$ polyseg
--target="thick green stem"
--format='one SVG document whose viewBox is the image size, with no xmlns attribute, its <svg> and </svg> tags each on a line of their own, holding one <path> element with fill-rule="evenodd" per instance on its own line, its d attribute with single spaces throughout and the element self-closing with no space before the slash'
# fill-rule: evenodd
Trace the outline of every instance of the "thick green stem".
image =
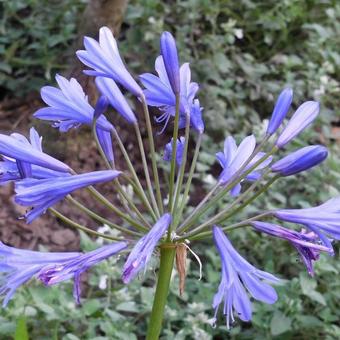
<svg viewBox="0 0 340 340">
<path fill-rule="evenodd" d="M 160 259 L 160 266 L 158 276 L 158 280 L 150 319 L 147 333 L 146 340 L 155 340 L 159 339 L 160 332 L 161 332 L 164 313 L 166 303 L 169 289 L 171 275 L 174 263 L 174 259 L 176 251 L 176 247 L 173 243 L 162 244 L 160 252 L 161 256 Z"/>
</svg>

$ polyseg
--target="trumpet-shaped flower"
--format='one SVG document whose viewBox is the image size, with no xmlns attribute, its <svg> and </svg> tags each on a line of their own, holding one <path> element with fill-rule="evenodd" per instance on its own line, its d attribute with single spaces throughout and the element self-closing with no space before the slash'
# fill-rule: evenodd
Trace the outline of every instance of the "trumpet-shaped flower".
<svg viewBox="0 0 340 340">
<path fill-rule="evenodd" d="M 280 94 L 277 100 L 270 120 L 268 125 L 267 132 L 268 135 L 273 135 L 271 134 L 275 133 L 282 123 L 290 108 L 292 101 L 293 97 L 293 93 L 292 89 L 288 88 L 285 88 Z"/>
<path fill-rule="evenodd" d="M 30 142 L 22 134 L 14 133 L 9 136 L 0 134 L 0 153 L 6 160 L 15 161 L 17 165 L 21 164 L 21 169 L 17 168 L 18 174 L 23 169 L 22 164 L 27 168 L 27 163 L 59 172 L 67 173 L 71 170 L 67 165 L 43 152 L 41 146 L 41 140 L 38 134 L 33 127 L 30 131 Z M 22 173 L 20 175 L 21 178 Z"/>
<path fill-rule="evenodd" d="M 332 248 L 331 241 L 325 236 L 328 235 L 336 240 L 340 240 L 340 197 L 335 197 L 320 205 L 312 208 L 296 209 L 285 209 L 274 211 L 273 215 L 279 219 L 285 221 L 304 225 L 306 227 L 318 235 L 323 244 L 328 248 Z"/>
<path fill-rule="evenodd" d="M 109 162 L 113 162 L 114 160 L 114 156 L 112 142 L 111 133 L 107 131 L 103 130 L 99 128 L 96 128 L 96 131 L 98 138 L 99 143 L 104 152 L 106 157 Z"/>
<path fill-rule="evenodd" d="M 326 252 L 333 255 L 333 249 L 326 246 L 320 244 L 320 238 L 316 233 L 312 232 L 307 232 L 303 230 L 299 232 L 285 228 L 275 224 L 265 222 L 255 221 L 251 223 L 254 228 L 260 231 L 268 234 L 272 236 L 287 240 L 295 247 L 304 263 L 307 269 L 308 273 L 312 276 L 314 275 L 313 262 L 314 261 L 318 260 L 320 252 Z"/>
<path fill-rule="evenodd" d="M 0 270 L 1 274 L 0 289 L 0 295 L 5 295 L 3 302 L 4 308 L 13 296 L 17 288 L 35 276 L 48 285 L 54 284 L 68 279 L 74 276 L 75 280 L 75 285 L 74 294 L 77 301 L 79 301 L 79 275 L 85 270 L 110 256 L 115 254 L 123 249 L 128 245 L 124 242 L 121 242 L 102 247 L 91 252 L 84 254 L 77 252 L 43 252 L 24 250 L 7 246 L 0 242 Z"/>
<path fill-rule="evenodd" d="M 176 145 L 177 150 L 176 151 L 176 162 L 179 167 L 182 164 L 184 147 L 185 143 L 185 138 L 181 136 L 179 140 L 177 140 Z M 170 142 L 166 144 L 164 151 L 163 159 L 166 161 L 170 162 L 172 158 L 172 153 L 173 139 L 172 137 Z"/>
<path fill-rule="evenodd" d="M 97 87 L 101 93 L 107 97 L 109 102 L 114 109 L 125 119 L 130 123 L 134 123 L 138 121 L 137 120 L 135 115 L 128 104 L 120 90 L 116 84 L 112 79 L 101 77 L 97 77 L 95 81 Z"/>
<path fill-rule="evenodd" d="M 123 270 L 122 279 L 124 283 L 128 283 L 135 278 L 143 267 L 146 271 L 146 266 L 151 257 L 155 247 L 159 241 L 163 236 L 168 228 L 170 224 L 172 219 L 170 214 L 166 213 L 159 219 L 149 232 L 138 241 L 132 250 L 127 259 L 124 265 Z"/>
<path fill-rule="evenodd" d="M 145 87 L 144 94 L 146 98 L 148 105 L 158 107 L 163 113 L 155 119 L 157 123 L 164 123 L 164 126 L 161 132 L 164 131 L 171 117 L 174 117 L 176 112 L 176 96 L 171 86 L 164 63 L 162 56 L 156 57 L 155 65 L 155 69 L 159 77 L 149 73 L 142 74 L 140 77 L 141 81 Z M 191 81 L 191 71 L 188 63 L 184 63 L 180 68 L 180 108 L 179 106 L 181 122 L 180 128 L 185 128 L 186 114 L 190 114 L 191 126 L 194 126 L 193 121 L 198 114 L 201 116 L 201 110 L 197 110 L 197 103 L 194 107 L 193 101 L 198 90 L 198 84 Z"/>
<path fill-rule="evenodd" d="M 272 171 L 278 173 L 282 176 L 290 176 L 309 169 L 319 164 L 325 160 L 328 155 L 328 151 L 326 147 L 319 145 L 312 145 L 314 146 L 309 146 L 299 149 L 276 162 L 271 166 Z"/>
<path fill-rule="evenodd" d="M 272 283 L 278 282 L 280 280 L 269 273 L 259 270 L 246 261 L 234 248 L 220 227 L 214 226 L 213 231 L 214 241 L 220 255 L 222 271 L 221 276 L 221 281 L 213 300 L 213 307 L 215 310 L 214 322 L 215 322 L 220 304 L 224 299 L 223 312 L 226 318 L 227 327 L 229 330 L 230 324 L 234 322 L 234 315 L 233 308 L 237 313 L 238 317 L 243 321 L 250 321 L 252 317 L 252 309 L 250 300 L 245 288 L 246 288 L 252 297 L 257 300 L 270 304 L 276 303 L 277 295 L 275 289 L 261 280 L 265 280 Z"/>
<path fill-rule="evenodd" d="M 38 277 L 45 285 L 50 286 L 72 278 L 74 278 L 74 284 L 73 295 L 77 303 L 80 304 L 80 275 L 89 268 L 121 251 L 127 247 L 127 242 L 119 242 L 117 243 L 113 243 L 83 254 L 79 254 L 75 257 L 69 259 L 69 260 L 59 263 L 51 263 L 44 266 L 38 273 Z"/>
<path fill-rule="evenodd" d="M 84 37 L 84 42 L 85 50 L 78 50 L 76 53 L 81 62 L 94 70 L 85 70 L 84 73 L 91 76 L 98 76 L 110 78 L 114 80 L 137 97 L 143 96 L 143 91 L 127 70 L 120 56 L 117 43 L 111 31 L 108 27 L 102 27 L 99 31 L 99 42 L 89 37 Z"/>
<path fill-rule="evenodd" d="M 224 151 L 216 154 L 217 159 L 223 169 L 220 175 L 219 180 L 221 185 L 226 185 L 230 180 L 249 159 L 253 153 L 256 145 L 255 137 L 252 135 L 247 137 L 242 141 L 238 147 L 237 146 L 234 138 L 230 136 L 226 138 L 224 145 Z M 252 181 L 259 179 L 261 175 L 260 171 L 269 165 L 272 160 L 269 156 L 265 161 L 260 164 L 250 173 L 246 176 L 246 180 Z M 248 170 L 256 164 L 265 154 L 261 152 L 256 155 L 249 163 L 245 168 L 243 172 Z M 234 197 L 238 195 L 241 189 L 241 184 L 237 184 L 231 191 L 231 193 Z"/>
<path fill-rule="evenodd" d="M 163 58 L 164 64 L 169 81 L 172 89 L 175 94 L 180 94 L 180 85 L 181 87 L 180 81 L 179 60 L 177 50 L 176 43 L 174 38 L 170 32 L 163 32 L 161 36 L 160 43 L 161 54 Z"/>
<path fill-rule="evenodd" d="M 108 98 L 104 95 L 101 95 L 97 101 L 94 110 L 94 115 L 93 113 L 94 119 L 97 119 L 107 111 L 109 104 Z"/>
<path fill-rule="evenodd" d="M 56 178 L 39 180 L 35 179 L 26 179 L 16 182 L 15 189 L 16 193 L 15 202 L 23 206 L 32 207 L 34 208 L 25 214 L 28 224 L 38 217 L 48 209 L 73 191 L 98 183 L 106 182 L 112 180 L 120 175 L 120 171 L 108 170 L 105 171 L 98 171 L 67 177 L 60 177 Z"/>
<path fill-rule="evenodd" d="M 290 119 L 287 125 L 282 132 L 276 141 L 276 145 L 280 148 L 284 147 L 284 146 L 299 134 L 306 128 L 315 120 L 318 115 L 319 111 L 319 103 L 314 101 L 308 101 L 299 106 L 299 107 Z"/>
<path fill-rule="evenodd" d="M 46 86 L 41 89 L 41 96 L 43 100 L 48 106 L 40 109 L 34 113 L 34 117 L 40 119 L 54 122 L 52 126 L 59 128 L 60 132 L 65 132 L 72 128 L 77 127 L 83 124 L 91 126 L 94 118 L 94 108 L 89 104 L 88 99 L 81 86 L 76 79 L 72 78 L 68 80 L 60 75 L 56 75 L 56 80 L 60 88 L 60 89 L 50 86 Z M 112 130 L 112 126 L 102 114 L 97 120 L 97 126 L 102 129 L 108 131 Z"/>
</svg>

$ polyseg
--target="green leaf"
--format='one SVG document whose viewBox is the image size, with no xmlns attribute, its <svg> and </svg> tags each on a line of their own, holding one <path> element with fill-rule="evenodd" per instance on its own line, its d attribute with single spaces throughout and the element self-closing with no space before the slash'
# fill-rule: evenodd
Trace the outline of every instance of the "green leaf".
<svg viewBox="0 0 340 340">
<path fill-rule="evenodd" d="M 29 339 L 26 322 L 26 318 L 23 314 L 22 316 L 20 316 L 17 322 L 14 338 L 14 340 L 29 340 Z"/>
<path fill-rule="evenodd" d="M 287 317 L 283 314 L 280 312 L 275 312 L 275 313 L 271 321 L 270 327 L 271 333 L 274 336 L 282 334 L 290 330 L 291 328 L 291 319 Z"/>
</svg>

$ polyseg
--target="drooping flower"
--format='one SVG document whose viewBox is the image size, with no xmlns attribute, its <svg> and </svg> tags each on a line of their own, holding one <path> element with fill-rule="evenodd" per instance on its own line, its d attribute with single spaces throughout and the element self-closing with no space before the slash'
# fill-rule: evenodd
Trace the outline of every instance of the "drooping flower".
<svg viewBox="0 0 340 340">
<path fill-rule="evenodd" d="M 174 38 L 170 32 L 166 31 L 162 33 L 160 41 L 160 46 L 161 54 L 163 58 L 164 64 L 169 81 L 172 89 L 175 94 L 180 94 L 180 80 L 179 61 L 176 43 Z"/>
<path fill-rule="evenodd" d="M 155 119 L 159 124 L 164 122 L 164 126 L 161 132 L 164 131 L 171 117 L 175 117 L 176 107 L 176 96 L 171 87 L 162 56 L 156 57 L 155 65 L 155 69 L 159 77 L 149 73 L 142 74 L 140 77 L 141 81 L 145 87 L 144 94 L 149 106 L 157 107 L 164 113 Z M 191 126 L 193 125 L 192 117 L 198 114 L 201 114 L 201 111 L 197 111 L 197 107 L 192 105 L 198 89 L 198 84 L 191 81 L 191 71 L 188 63 L 184 63 L 180 68 L 180 108 L 179 106 L 180 114 L 180 128 L 185 128 L 186 114 L 190 114 Z"/>
<path fill-rule="evenodd" d="M 114 80 L 137 97 L 143 96 L 143 91 L 127 70 L 120 56 L 117 43 L 111 31 L 108 27 L 102 27 L 99 31 L 99 42 L 89 37 L 84 37 L 84 42 L 85 50 L 79 50 L 75 53 L 82 63 L 94 70 L 85 70 L 84 73 L 91 76 L 97 76 L 110 78 Z"/>
<path fill-rule="evenodd" d="M 39 273 L 42 268 L 47 265 L 52 264 L 62 263 L 71 259 L 77 258 L 81 253 L 46 253 L 19 249 L 7 246 L 0 242 L 0 270 L 1 274 L 0 287 L 0 295 L 5 295 L 2 306 L 5 307 L 14 294 L 17 288 Z"/>
<path fill-rule="evenodd" d="M 276 132 L 282 123 L 290 108 L 292 101 L 293 97 L 293 93 L 292 89 L 288 88 L 285 88 L 280 94 L 276 102 L 267 130 L 267 135 L 271 135 Z"/>
<path fill-rule="evenodd" d="M 74 278 L 74 284 L 73 295 L 77 303 L 80 304 L 80 275 L 89 268 L 121 251 L 127 247 L 127 242 L 119 242 L 107 245 L 84 254 L 80 254 L 75 257 L 60 263 L 52 263 L 48 264 L 41 269 L 38 274 L 38 277 L 45 285 L 50 286 Z"/>
<path fill-rule="evenodd" d="M 278 173 L 282 176 L 290 176 L 309 169 L 319 164 L 325 160 L 328 155 L 328 151 L 326 147 L 319 145 L 312 145 L 299 149 L 276 162 L 271 166 L 272 171 Z"/>
<path fill-rule="evenodd" d="M 11 181 L 19 180 L 27 177 L 31 177 L 39 179 L 66 176 L 70 176 L 69 173 L 52 170 L 33 164 L 16 159 L 10 157 L 4 156 L 2 161 L 0 161 L 0 184 L 5 184 Z M 30 146 L 36 150 L 42 153 L 42 139 L 39 135 L 37 131 L 32 127 L 30 130 L 30 140 L 27 140 L 26 137 L 17 133 L 11 135 L 11 137 L 23 142 L 26 145 Z"/>
<path fill-rule="evenodd" d="M 223 314 L 226 318 L 227 328 L 230 329 L 230 324 L 234 322 L 234 315 L 233 308 L 239 317 L 242 321 L 250 321 L 252 317 L 252 309 L 250 300 L 245 288 L 246 288 L 252 297 L 257 300 L 270 304 L 276 303 L 277 295 L 275 289 L 261 280 L 265 280 L 272 283 L 278 282 L 280 280 L 269 273 L 259 270 L 246 261 L 234 248 L 220 227 L 214 226 L 213 231 L 214 241 L 220 255 L 222 271 L 221 276 L 221 281 L 213 300 L 213 307 L 215 310 L 214 321 L 215 323 L 220 304 L 224 299 L 223 310 Z"/>
<path fill-rule="evenodd" d="M 312 208 L 296 209 L 282 209 L 273 211 L 273 215 L 279 219 L 285 221 L 304 225 L 307 228 L 317 234 L 324 245 L 329 248 L 332 248 L 331 242 L 326 235 L 328 235 L 332 238 L 339 240 L 340 238 L 340 197 L 335 197 L 320 205 Z"/>
<path fill-rule="evenodd" d="M 31 142 L 28 141 L 25 136 L 15 133 L 9 136 L 0 134 L 0 155 L 5 156 L 4 158 L 11 161 L 15 161 L 17 164 L 21 162 L 27 163 L 59 172 L 63 172 L 66 173 L 70 171 L 70 169 L 67 165 L 43 152 L 41 148 L 41 144 L 40 137 L 33 127 L 30 131 L 30 137 Z M 20 169 L 17 170 L 20 172 Z"/>
<path fill-rule="evenodd" d="M 333 254 L 333 249 L 320 244 L 319 245 L 320 240 L 319 236 L 313 232 L 306 232 L 304 229 L 300 232 L 288 229 L 275 224 L 265 222 L 255 221 L 251 223 L 254 228 L 260 231 L 268 234 L 272 236 L 281 238 L 287 240 L 295 247 L 304 263 L 307 269 L 308 273 L 312 276 L 314 275 L 313 262 L 319 259 L 319 256 L 321 251 Z"/>
<path fill-rule="evenodd" d="M 319 103 L 314 101 L 308 101 L 299 106 L 299 107 L 290 119 L 287 125 L 281 133 L 276 142 L 276 145 L 280 148 L 282 148 L 289 142 L 299 134 L 306 128 L 315 120 L 318 115 L 319 111 Z"/>
<path fill-rule="evenodd" d="M 56 80 L 60 88 L 60 89 L 50 86 L 46 86 L 41 89 L 41 96 L 43 100 L 48 106 L 40 109 L 34 113 L 34 117 L 42 120 L 53 121 L 53 127 L 57 127 L 61 132 L 65 132 L 72 128 L 78 127 L 82 124 L 91 126 L 94 118 L 94 108 L 89 104 L 88 99 L 81 86 L 76 79 L 72 78 L 68 80 L 60 75 L 56 75 Z M 102 129 L 109 131 L 113 129 L 112 124 L 108 122 L 104 115 L 102 115 L 97 120 L 97 126 Z"/>
<path fill-rule="evenodd" d="M 176 145 L 177 150 L 176 151 L 176 162 L 179 167 L 182 164 L 184 147 L 185 143 L 185 138 L 181 136 L 179 140 L 177 140 Z M 172 158 L 172 153 L 173 139 L 172 137 L 170 142 L 166 144 L 164 151 L 163 159 L 166 161 L 170 162 Z"/>
<path fill-rule="evenodd" d="M 124 265 L 123 270 L 122 279 L 124 283 L 128 283 L 135 278 L 138 273 L 139 273 L 144 267 L 146 271 L 146 266 L 151 257 L 155 247 L 159 241 L 163 236 L 168 228 L 170 224 L 172 219 L 170 214 L 166 213 L 159 219 L 149 232 L 138 241 L 130 253 Z"/>
<path fill-rule="evenodd" d="M 15 202 L 23 206 L 32 207 L 34 208 L 25 214 L 28 223 L 32 222 L 49 208 L 61 200 L 67 195 L 72 192 L 79 189 L 98 183 L 110 181 L 119 176 L 121 172 L 113 170 L 106 170 L 102 171 L 98 171 L 67 177 L 60 177 L 49 179 L 44 179 L 40 180 L 34 179 L 26 179 L 16 182 L 15 189 L 16 193 Z"/>
<path fill-rule="evenodd" d="M 114 157 L 112 141 L 111 133 L 107 131 L 97 128 L 96 127 L 96 132 L 98 137 L 99 143 L 104 152 L 106 157 L 109 162 L 113 162 L 114 161 Z"/>
<path fill-rule="evenodd" d="M 237 146 L 235 140 L 232 136 L 228 136 L 225 140 L 224 147 L 224 151 L 216 153 L 216 157 L 220 164 L 223 169 L 220 175 L 219 180 L 220 184 L 225 186 L 228 182 L 235 174 L 249 159 L 253 153 L 256 145 L 255 137 L 252 135 L 247 137 L 242 141 L 238 147 Z M 269 158 L 257 166 L 251 173 L 246 176 L 246 180 L 252 181 L 260 178 L 261 176 L 260 170 L 261 170 L 268 166 L 272 160 L 272 157 L 267 157 Z M 253 158 L 245 168 L 244 171 L 248 170 L 256 164 L 265 154 L 262 151 Z M 232 189 L 231 194 L 236 197 L 241 191 L 241 184 L 239 183 Z"/>
<path fill-rule="evenodd" d="M 97 77 L 95 80 L 97 88 L 101 93 L 107 97 L 112 107 L 125 119 L 130 123 L 134 123 L 138 121 L 137 120 L 135 115 L 128 104 L 120 90 L 116 84 L 112 79 L 101 77 Z"/>
<path fill-rule="evenodd" d="M 68 279 L 74 277 L 75 279 L 75 285 L 74 294 L 77 301 L 79 301 L 79 275 L 85 270 L 110 256 L 115 254 L 123 249 L 128 245 L 124 242 L 121 242 L 102 247 L 91 252 L 85 254 L 77 252 L 44 252 L 24 250 L 7 246 L 0 242 L 0 273 L 1 271 L 0 295 L 5 295 L 3 302 L 3 307 L 5 307 L 13 296 L 18 287 L 22 285 L 35 276 L 48 285 L 54 284 Z"/>
</svg>

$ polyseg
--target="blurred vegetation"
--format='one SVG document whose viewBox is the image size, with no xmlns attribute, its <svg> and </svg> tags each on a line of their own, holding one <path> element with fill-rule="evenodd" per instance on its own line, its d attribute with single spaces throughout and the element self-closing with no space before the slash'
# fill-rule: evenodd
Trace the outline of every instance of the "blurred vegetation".
<svg viewBox="0 0 340 340">
<path fill-rule="evenodd" d="M 307 98 L 321 101 L 321 115 L 316 127 L 307 131 L 291 145 L 292 149 L 313 142 L 322 142 L 330 146 L 331 155 L 323 166 L 294 178 L 278 181 L 266 195 L 261 197 L 248 212 L 281 207 L 307 207 L 339 194 L 340 182 L 339 137 L 338 133 L 340 94 L 339 76 L 340 60 L 339 40 L 340 32 L 340 5 L 338 1 L 294 0 L 244 0 L 234 1 L 212 0 L 194 0 L 182 1 L 130 0 L 121 36 L 120 48 L 129 66 L 136 74 L 153 70 L 153 62 L 159 50 L 159 33 L 166 29 L 176 34 L 182 61 L 190 61 L 193 72 L 193 79 L 201 84 L 200 96 L 208 129 L 199 160 L 199 176 L 205 185 L 211 185 L 213 178 L 210 173 L 215 161 L 215 153 L 222 145 L 223 138 L 231 132 L 238 137 L 253 132 L 258 136 L 264 128 L 260 120 L 270 115 L 276 96 L 285 85 L 294 88 L 294 108 Z M 338 302 L 340 297 L 339 273 L 340 267 L 338 259 L 322 255 L 316 266 L 315 278 L 309 278 L 295 250 L 287 243 L 246 230 L 240 230 L 230 235 L 241 254 L 258 267 L 283 277 L 283 284 L 277 287 L 280 298 L 274 306 L 255 302 L 253 322 L 248 324 L 237 323 L 228 334 L 222 317 L 217 328 L 212 329 L 208 320 L 214 315 L 210 304 L 219 284 L 220 261 L 211 241 L 197 247 L 194 242 L 191 247 L 202 258 L 204 275 L 202 280 L 198 282 L 198 264 L 192 259 L 189 263 L 189 272 L 184 297 L 178 295 L 178 276 L 174 273 L 163 335 L 163 339 L 280 339 L 340 339 Z M 125 286 L 120 282 L 120 271 L 123 261 L 114 259 L 90 271 L 81 309 L 77 308 L 71 298 L 71 284 L 64 284 L 51 288 L 45 288 L 33 282 L 19 291 L 7 309 L 0 312 L 0 334 L 2 338 L 11 337 L 20 326 L 25 315 L 29 333 L 32 339 L 141 339 L 145 333 L 155 277 L 152 270 L 148 271 L 144 279 Z M 8 10 L 30 3 L 30 14 L 24 18 L 34 25 L 28 29 L 20 25 L 6 25 L 6 33 L 0 42 L 0 55 L 8 55 L 1 67 L 0 85 L 16 94 L 36 90 L 50 73 L 59 70 L 57 63 L 75 36 L 76 10 L 83 5 L 81 1 L 61 1 L 51 10 L 43 0 L 22 1 L 0 2 L 8 12 L 1 22 L 15 22 L 18 14 Z M 15 64 L 16 57 L 35 63 L 37 54 L 44 62 L 35 67 Z M 92 241 L 83 235 L 83 250 L 93 247 Z M 20 41 L 12 54 L 8 51 L 16 41 Z M 40 21 L 31 19 L 33 12 Z M 50 49 L 48 42 L 57 41 Z"/>
</svg>

